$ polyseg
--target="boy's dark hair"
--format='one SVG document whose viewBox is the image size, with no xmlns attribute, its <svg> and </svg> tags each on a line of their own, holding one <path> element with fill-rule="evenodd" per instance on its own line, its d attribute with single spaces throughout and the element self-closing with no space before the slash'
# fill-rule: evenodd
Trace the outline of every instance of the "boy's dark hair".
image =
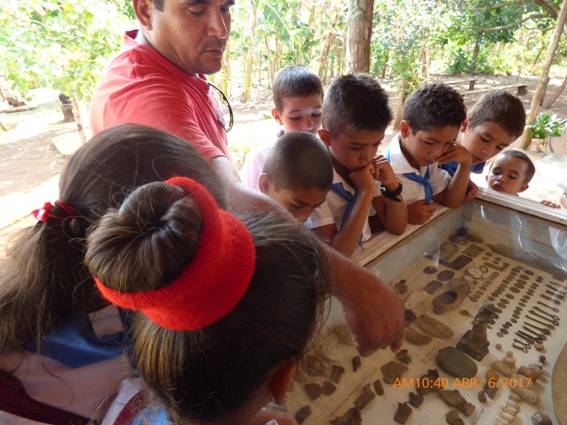
<svg viewBox="0 0 567 425">
<path fill-rule="evenodd" d="M 531 159 L 523 152 L 518 150 L 514 150 L 505 150 L 498 156 L 502 156 L 510 158 L 516 158 L 526 163 L 527 167 L 526 175 L 523 183 L 529 183 L 535 174 L 535 166 Z"/>
<path fill-rule="evenodd" d="M 278 140 L 272 149 L 264 165 L 263 171 L 268 175 L 274 184 L 276 190 L 304 188 L 309 189 L 315 188 L 326 191 L 330 189 L 333 178 L 332 158 L 326 146 L 315 136 L 307 132 L 291 132 L 284 135 Z"/>
<path fill-rule="evenodd" d="M 339 134 L 348 128 L 359 130 L 368 130 L 372 131 L 386 129 L 392 118 L 392 114 L 388 104 L 388 96 L 375 78 L 367 74 L 349 74 L 336 79 L 329 88 L 323 105 L 323 127 L 333 134 Z"/>
<path fill-rule="evenodd" d="M 507 131 L 511 136 L 518 137 L 523 133 L 526 121 L 526 115 L 523 103 L 519 98 L 503 90 L 498 90 L 489 93 L 484 96 L 473 106 L 468 115 L 469 121 L 469 126 L 473 128 L 486 122 L 493 122 L 499 125 Z"/>
<path fill-rule="evenodd" d="M 321 80 L 317 75 L 304 66 L 298 65 L 293 65 L 282 69 L 277 74 L 273 83 L 273 100 L 276 107 L 281 112 L 283 108 L 283 99 L 290 97 L 300 96 L 301 97 L 317 94 L 323 98 L 324 94 Z"/>
<path fill-rule="evenodd" d="M 408 121 L 414 134 L 422 130 L 445 127 L 449 126 L 459 128 L 466 117 L 466 109 L 461 95 L 453 88 L 447 85 L 441 84 L 428 84 L 413 92 L 405 102 L 403 114 L 403 119 Z"/>
</svg>

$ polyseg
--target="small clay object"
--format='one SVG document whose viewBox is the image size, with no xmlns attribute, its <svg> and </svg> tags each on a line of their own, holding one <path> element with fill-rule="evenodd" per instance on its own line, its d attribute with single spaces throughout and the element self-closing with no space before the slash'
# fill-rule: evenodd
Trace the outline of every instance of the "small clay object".
<svg viewBox="0 0 567 425">
<path fill-rule="evenodd" d="M 352 358 L 352 362 L 353 372 L 355 372 L 360 368 L 361 364 L 361 358 L 358 356 L 356 356 Z"/>
<path fill-rule="evenodd" d="M 450 263 L 449 262 L 448 266 L 455 270 L 460 270 L 462 269 L 469 264 L 472 260 L 473 259 L 469 257 L 464 255 L 461 255 L 456 258 Z"/>
<path fill-rule="evenodd" d="M 459 413 L 459 411 L 455 409 L 451 409 L 446 415 L 446 420 L 449 425 L 465 425 L 464 421 L 460 418 Z"/>
<path fill-rule="evenodd" d="M 491 387 L 485 384 L 483 390 L 490 399 L 494 399 L 498 390 L 498 388 L 497 386 Z"/>
<path fill-rule="evenodd" d="M 407 349 L 403 349 L 399 351 L 395 354 L 396 359 L 405 364 L 408 365 L 412 362 L 412 358 L 409 356 L 408 351 Z"/>
<path fill-rule="evenodd" d="M 405 424 L 411 414 L 412 410 L 408 404 L 407 402 L 405 403 L 398 403 L 398 407 L 395 414 L 394 419 L 395 422 L 399 424 Z"/>
<path fill-rule="evenodd" d="M 380 379 L 377 379 L 374 383 L 373 385 L 375 393 L 380 396 L 384 395 L 384 390 L 381 382 Z"/>
<path fill-rule="evenodd" d="M 449 270 L 443 270 L 445 271 L 441 271 L 437 276 L 437 279 L 443 282 L 446 281 L 450 280 L 455 274 L 453 271 Z"/>
<path fill-rule="evenodd" d="M 425 268 L 424 267 L 423 272 L 427 274 L 432 274 L 436 272 L 437 270 L 438 269 L 432 266 L 429 266 Z"/>
<path fill-rule="evenodd" d="M 437 369 L 428 369 L 428 372 L 424 375 L 420 377 L 419 381 L 421 384 L 417 388 L 417 393 L 421 395 L 425 395 L 431 393 L 439 391 L 440 387 L 437 383 L 439 378 L 439 374 Z"/>
<path fill-rule="evenodd" d="M 310 384 L 305 384 L 304 387 L 305 391 L 309 398 L 309 399 L 313 401 L 317 399 L 322 395 L 323 391 L 323 389 L 321 385 L 314 383 L 308 383 Z"/>
<path fill-rule="evenodd" d="M 471 315 L 469 311 L 465 309 L 461 309 L 459 312 L 462 316 L 469 317 L 471 317 Z"/>
<path fill-rule="evenodd" d="M 478 243 L 482 243 L 484 241 L 480 236 L 475 234 L 471 232 L 470 231 L 467 235 L 468 240 L 472 242 Z"/>
<path fill-rule="evenodd" d="M 537 341 L 534 345 L 534 347 L 537 351 L 541 352 L 545 351 L 543 350 L 545 349 L 543 344 L 538 342 Z"/>
<path fill-rule="evenodd" d="M 312 414 L 312 412 L 309 406 L 307 405 L 301 408 L 296 412 L 295 417 L 296 422 L 300 425 Z"/>
<path fill-rule="evenodd" d="M 539 401 L 539 395 L 534 391 L 528 388 L 510 386 L 510 389 L 515 393 L 524 401 L 529 404 L 534 405 L 538 403 Z"/>
<path fill-rule="evenodd" d="M 544 355 L 540 355 L 538 359 L 541 364 L 545 365 L 546 361 L 546 356 Z"/>
<path fill-rule="evenodd" d="M 330 376 L 330 380 L 336 384 L 338 384 L 340 381 L 342 377 L 346 370 L 342 367 L 337 365 L 333 365 L 332 368 Z"/>
<path fill-rule="evenodd" d="M 405 333 L 405 337 L 407 341 L 411 344 L 420 346 L 429 344 L 432 340 L 432 336 L 422 334 L 413 327 L 409 327 Z"/>
<path fill-rule="evenodd" d="M 370 384 L 368 384 L 363 387 L 361 394 L 355 399 L 354 404 L 355 408 L 359 409 L 357 410 L 362 410 L 371 402 L 376 396 L 375 394 L 370 387 Z"/>
<path fill-rule="evenodd" d="M 414 321 L 415 321 L 417 317 L 413 311 L 408 309 L 405 309 L 404 313 L 405 321 L 406 324 L 410 324 Z"/>
<path fill-rule="evenodd" d="M 518 412 L 519 409 L 511 406 L 505 405 L 507 406 L 503 406 L 502 409 L 503 412 L 513 416 L 516 416 Z"/>
<path fill-rule="evenodd" d="M 322 388 L 323 395 L 328 396 L 332 394 L 337 390 L 336 386 L 332 383 L 328 381 L 325 381 L 323 385 L 323 390 Z"/>
<path fill-rule="evenodd" d="M 330 425 L 362 425 L 362 416 L 360 410 L 353 407 L 346 412 L 343 416 L 335 418 L 330 421 Z"/>
<path fill-rule="evenodd" d="M 538 411 L 533 414 L 531 418 L 532 424 L 537 425 L 552 425 L 552 422 L 548 415 Z"/>
<path fill-rule="evenodd" d="M 521 397 L 518 394 L 512 393 L 510 394 L 509 395 L 509 399 L 512 401 L 517 402 L 521 401 Z"/>
<path fill-rule="evenodd" d="M 404 374 L 409 368 L 404 364 L 396 361 L 391 361 L 384 366 L 380 367 L 384 377 L 384 382 L 389 383 L 387 384 L 392 384 Z"/>
<path fill-rule="evenodd" d="M 520 407 L 520 405 L 515 401 L 510 399 L 506 401 L 506 405 L 507 407 L 511 407 L 515 409 L 517 411 L 519 411 Z"/>
<path fill-rule="evenodd" d="M 458 390 L 440 390 L 439 394 L 441 398 L 448 406 L 457 408 L 460 411 L 466 416 L 469 417 L 475 411 L 475 407 L 464 399 Z"/>
<path fill-rule="evenodd" d="M 430 282 L 423 288 L 425 292 L 426 292 L 431 295 L 432 294 L 436 292 L 443 284 L 441 282 L 434 280 Z"/>
<path fill-rule="evenodd" d="M 301 365 L 303 369 L 309 376 L 316 377 L 324 377 L 328 376 L 331 370 L 331 367 L 327 359 L 319 355 L 314 354 L 310 354 L 306 356 Z"/>
<path fill-rule="evenodd" d="M 485 392 L 481 390 L 478 394 L 478 400 L 482 403 L 486 403 L 487 401 L 487 397 Z"/>
<path fill-rule="evenodd" d="M 498 344 L 495 344 L 495 348 L 499 351 L 502 350 L 502 345 L 500 343 L 496 343 Z"/>
<path fill-rule="evenodd" d="M 477 373 L 477 364 L 462 352 L 456 348 L 452 347 L 445 347 L 439 351 L 436 357 L 436 364 L 444 371 L 453 377 L 462 378 L 473 378 Z"/>
<path fill-rule="evenodd" d="M 531 364 L 527 366 L 522 366 L 517 370 L 518 375 L 520 375 L 530 379 L 535 382 L 538 378 L 542 376 L 543 372 L 543 370 L 538 367 L 539 366 L 535 364 Z"/>
<path fill-rule="evenodd" d="M 500 374 L 507 377 L 511 377 L 515 370 L 511 368 L 505 364 L 501 361 L 495 361 L 491 363 L 491 367 L 497 370 L 499 374 Z"/>
<path fill-rule="evenodd" d="M 498 416 L 508 423 L 510 423 L 514 420 L 515 416 L 509 413 L 505 412 L 500 412 L 500 416 Z"/>
<path fill-rule="evenodd" d="M 415 408 L 417 408 L 422 404 L 424 399 L 423 395 L 414 393 L 415 392 L 410 392 L 409 395 L 409 404 Z"/>
<path fill-rule="evenodd" d="M 429 298 L 429 294 L 421 289 L 420 290 L 416 290 L 410 293 L 406 299 L 404 305 L 405 308 L 411 310 L 420 314 L 425 310 L 425 306 L 426 302 Z"/>
<path fill-rule="evenodd" d="M 434 313 L 440 315 L 456 309 L 461 306 L 470 290 L 468 283 L 465 281 L 461 280 L 459 281 L 455 281 L 450 285 L 448 289 L 437 296 L 432 301 Z"/>
<path fill-rule="evenodd" d="M 427 315 L 423 315 L 415 321 L 416 326 L 422 331 L 434 337 L 442 339 L 448 339 L 453 335 L 453 331 L 448 327 L 442 323 L 435 319 Z"/>
<path fill-rule="evenodd" d="M 474 267 L 470 267 L 466 269 L 466 273 L 467 273 L 474 278 L 476 278 L 478 279 L 483 277 L 483 274 L 480 268 Z"/>
<path fill-rule="evenodd" d="M 394 284 L 394 286 L 398 294 L 402 295 L 408 292 L 408 288 L 405 280 L 402 280 Z"/>
<path fill-rule="evenodd" d="M 505 365 L 512 369 L 514 369 L 515 368 L 516 360 L 513 353 L 514 352 L 508 351 L 502 361 Z"/>
<path fill-rule="evenodd" d="M 337 335 L 338 338 L 340 343 L 344 345 L 349 345 L 353 346 L 356 345 L 353 339 L 348 326 L 347 324 L 343 324 L 334 328 L 333 332 Z"/>
</svg>

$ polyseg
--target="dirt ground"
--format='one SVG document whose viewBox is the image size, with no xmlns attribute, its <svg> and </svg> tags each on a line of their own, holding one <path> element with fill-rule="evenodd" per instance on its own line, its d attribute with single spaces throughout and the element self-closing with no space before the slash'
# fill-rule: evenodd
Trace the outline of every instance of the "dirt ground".
<svg viewBox="0 0 567 425">
<path fill-rule="evenodd" d="M 80 143 L 75 123 L 62 123 L 62 115 L 56 101 L 25 112 L 0 114 L 0 121 L 9 131 L 0 131 L 0 221 L 0 249 L 6 242 L 6 238 L 16 229 L 33 222 L 29 217 L 29 211 L 40 206 L 46 201 L 56 199 L 58 177 L 67 159 L 55 148 L 54 141 L 63 140 L 67 147 L 71 144 L 78 148 Z M 276 127 L 269 115 L 272 106 L 271 93 L 269 89 L 258 89 L 252 92 L 252 99 L 246 103 L 239 102 L 238 93 L 230 95 L 235 117 L 235 125 L 229 136 L 229 145 L 235 153 L 235 162 L 240 165 L 245 152 L 275 137 Z M 556 154 L 529 153 L 536 163 L 538 173 L 531 186 L 524 196 L 537 200 L 555 198 L 559 193 L 554 182 L 560 177 L 567 178 L 567 133 L 553 142 Z M 528 94 L 521 97 L 527 110 L 537 83 L 537 78 L 496 77 L 492 76 L 476 76 L 476 89 L 521 83 L 528 85 Z M 567 90 L 556 102 L 550 111 L 567 120 Z M 393 81 L 383 81 L 383 85 L 390 95 L 392 108 L 396 106 L 395 89 Z M 558 79 L 551 79 L 548 90 L 548 97 L 557 90 L 562 82 Z M 481 95 L 464 97 L 469 108 Z M 433 76 L 433 80 L 444 81 L 464 78 Z M 467 86 L 463 84 L 456 87 L 466 93 Z M 387 134 L 387 140 L 393 136 L 391 129 Z M 91 132 L 87 126 L 87 135 Z M 84 120 L 88 122 L 86 114 Z"/>
</svg>

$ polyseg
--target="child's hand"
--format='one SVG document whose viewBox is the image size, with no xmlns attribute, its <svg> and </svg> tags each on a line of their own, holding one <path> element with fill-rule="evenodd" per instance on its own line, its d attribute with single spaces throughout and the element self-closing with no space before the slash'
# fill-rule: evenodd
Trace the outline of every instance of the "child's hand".
<svg viewBox="0 0 567 425">
<path fill-rule="evenodd" d="M 381 155 L 377 155 L 373 160 L 374 170 L 374 178 L 382 182 L 382 183 L 387 189 L 392 191 L 399 187 L 400 181 L 397 177 L 388 159 Z"/>
<path fill-rule="evenodd" d="M 465 201 L 469 201 L 475 198 L 478 192 L 478 187 L 474 182 L 470 181 L 469 180 L 469 185 L 468 185 L 466 194 L 465 195 Z"/>
<path fill-rule="evenodd" d="M 257 414 L 251 421 L 250 425 L 260 425 L 273 424 L 274 422 L 279 425 L 293 425 L 294 423 L 290 418 L 279 413 L 277 413 L 268 408 L 264 408 L 259 412 Z"/>
<path fill-rule="evenodd" d="M 349 176 L 353 183 L 357 191 L 361 193 L 372 193 L 374 190 L 376 184 L 374 178 L 374 165 L 375 164 L 371 163 L 357 170 L 351 172 Z"/>
<path fill-rule="evenodd" d="M 436 209 L 435 205 L 432 203 L 428 203 L 424 200 L 421 200 L 407 206 L 408 214 L 408 222 L 411 224 L 422 224 L 426 222 L 432 216 Z"/>
<path fill-rule="evenodd" d="M 561 208 L 561 205 L 555 203 L 551 201 L 545 200 L 544 200 L 540 203 L 547 207 L 554 208 Z"/>
<path fill-rule="evenodd" d="M 451 162 L 455 161 L 463 165 L 472 165 L 472 157 L 468 150 L 462 146 L 457 144 L 453 143 L 449 148 L 437 161 L 442 164 Z"/>
</svg>

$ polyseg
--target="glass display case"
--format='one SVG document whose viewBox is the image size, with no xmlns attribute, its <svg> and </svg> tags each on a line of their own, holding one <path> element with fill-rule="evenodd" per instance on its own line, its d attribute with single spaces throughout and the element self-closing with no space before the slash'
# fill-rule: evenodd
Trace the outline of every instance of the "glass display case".
<svg viewBox="0 0 567 425">
<path fill-rule="evenodd" d="M 567 376 L 567 350 L 560 356 L 567 339 L 567 314 L 563 305 L 567 296 L 567 216 L 564 211 L 553 210 L 523 199 L 482 191 L 477 199 L 456 210 L 439 208 L 433 219 L 423 226 L 411 226 L 402 237 L 380 234 L 358 250 L 354 259 L 371 270 L 400 294 L 406 308 L 406 335 L 401 352 L 395 354 L 388 350 L 380 350 L 367 357 L 361 357 L 348 336 L 339 303 L 333 300 L 324 332 L 300 366 L 290 394 L 287 409 L 297 423 L 310 424 L 471 424 L 531 424 L 533 415 L 540 411 L 543 425 L 547 416 L 555 423 L 565 424 L 566 391 L 560 387 Z"/>
</svg>

